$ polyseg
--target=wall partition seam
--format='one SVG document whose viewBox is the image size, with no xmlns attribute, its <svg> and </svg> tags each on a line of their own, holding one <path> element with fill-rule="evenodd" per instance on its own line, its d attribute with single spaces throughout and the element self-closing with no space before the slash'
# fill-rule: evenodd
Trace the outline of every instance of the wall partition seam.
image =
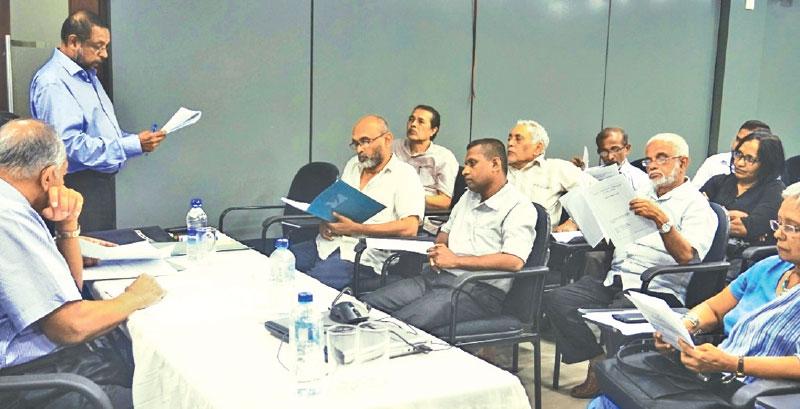
<svg viewBox="0 0 800 409">
<path fill-rule="evenodd" d="M 707 157 L 717 153 L 718 148 L 724 83 L 730 15 L 730 0 L 721 0 L 720 7 L 719 20 L 717 38 L 715 64 L 713 82 L 711 113 L 709 128 L 709 136 L 707 150 Z"/>
<path fill-rule="evenodd" d="M 473 122 L 474 102 L 476 94 L 475 89 L 476 56 L 477 19 L 478 0 L 473 0 L 472 21 L 472 39 L 471 62 L 470 87 L 469 102 L 469 142 L 473 141 L 472 140 Z"/>
<path fill-rule="evenodd" d="M 609 46 L 610 42 L 611 10 L 613 0 L 609 0 L 608 5 L 607 21 L 606 30 L 606 37 L 605 50 L 604 61 L 603 82 L 601 104 L 601 120 L 600 129 L 603 129 L 605 126 L 605 113 L 606 91 L 608 68 Z"/>
<path fill-rule="evenodd" d="M 314 101 L 313 97 L 314 75 L 314 0 L 310 0 L 310 32 L 309 69 L 309 125 L 309 136 L 308 159 L 308 163 L 312 162 L 313 136 L 313 111 Z"/>
</svg>

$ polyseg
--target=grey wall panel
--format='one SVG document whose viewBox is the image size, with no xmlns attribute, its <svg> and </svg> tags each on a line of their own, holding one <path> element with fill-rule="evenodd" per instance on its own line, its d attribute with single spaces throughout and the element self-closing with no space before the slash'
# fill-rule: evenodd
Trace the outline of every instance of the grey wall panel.
<svg viewBox="0 0 800 409">
<path fill-rule="evenodd" d="M 505 140 L 510 129 L 518 119 L 535 119 L 547 129 L 552 139 L 547 156 L 567 158 L 581 154 L 584 144 L 593 152 L 593 138 L 601 124 L 602 101 L 608 1 L 521 1 L 480 1 L 478 22 L 477 93 L 474 118 L 473 138 L 492 136 Z"/>
<path fill-rule="evenodd" d="M 770 2 L 759 7 L 766 6 L 767 10 L 760 75 L 758 101 L 758 117 L 766 121 L 777 135 L 781 136 L 788 157 L 800 154 L 800 82 L 796 79 L 800 70 L 800 48 L 797 43 L 800 36 L 800 4 L 796 1 L 790 6 L 777 2 Z"/>
<path fill-rule="evenodd" d="M 658 132 L 675 132 L 686 138 L 690 148 L 691 175 L 706 156 L 710 118 L 719 6 L 716 0 L 675 1 L 637 0 L 633 1 L 613 1 L 612 7 L 604 125 L 609 126 L 622 126 L 631 134 L 635 158 L 642 157 L 646 140 Z"/>
<path fill-rule="evenodd" d="M 249 3 L 211 1 L 150 1 L 113 1 L 111 7 L 115 106 L 122 128 L 138 132 L 156 122 L 163 124 L 179 106 L 203 110 L 203 118 L 195 125 L 170 135 L 156 152 L 130 161 L 117 178 L 118 225 L 125 226 L 155 223 L 167 226 L 183 224 L 190 197 L 199 196 L 205 200 L 206 210 L 214 225 L 221 209 L 236 204 L 274 203 L 287 192 L 292 176 L 308 159 L 310 1 L 274 0 Z M 260 220 L 238 218 L 240 228 Z"/>
<path fill-rule="evenodd" d="M 396 138 L 405 138 L 405 122 L 413 106 L 422 103 L 433 105 L 442 115 L 442 125 L 436 142 L 449 147 L 461 162 L 468 139 L 469 85 L 471 41 L 471 2 L 462 0 L 432 1 L 417 0 L 363 1 L 315 1 L 314 23 L 313 159 L 332 162 L 341 168 L 354 153 L 347 147 L 354 122 L 362 115 L 373 112 L 382 115 L 387 119 Z"/>
</svg>

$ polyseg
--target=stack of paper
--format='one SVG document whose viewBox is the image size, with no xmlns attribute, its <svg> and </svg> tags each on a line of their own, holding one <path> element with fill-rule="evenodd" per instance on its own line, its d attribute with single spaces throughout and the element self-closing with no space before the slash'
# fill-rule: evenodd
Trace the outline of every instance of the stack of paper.
<svg viewBox="0 0 800 409">
<path fill-rule="evenodd" d="M 86 240 L 79 240 L 82 256 L 100 260 L 98 265 L 84 269 L 83 278 L 86 281 L 115 279 L 136 277 L 143 273 L 156 276 L 174 273 L 175 269 L 162 259 L 169 256 L 173 246 L 158 249 L 148 242 L 144 241 L 118 246 L 108 247 Z"/>
</svg>

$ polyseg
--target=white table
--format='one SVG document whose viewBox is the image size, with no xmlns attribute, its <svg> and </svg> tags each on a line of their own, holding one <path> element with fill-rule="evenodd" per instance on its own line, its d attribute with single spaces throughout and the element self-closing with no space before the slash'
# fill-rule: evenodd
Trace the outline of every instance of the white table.
<svg viewBox="0 0 800 409">
<path fill-rule="evenodd" d="M 269 259 L 253 250 L 214 253 L 206 262 L 174 275 L 157 278 L 169 293 L 159 304 L 133 314 L 126 324 L 132 340 L 136 367 L 133 386 L 135 408 L 296 408 L 300 407 L 395 408 L 530 408 L 528 397 L 517 377 L 455 348 L 447 348 L 441 340 L 433 348 L 442 349 L 425 355 L 415 355 L 389 360 L 379 375 L 365 366 L 364 384 L 344 390 L 335 378 L 329 379 L 320 394 L 312 398 L 297 397 L 291 373 L 277 360 L 278 350 L 284 364 L 290 365 L 290 348 L 264 330 L 264 321 L 284 315 L 294 306 L 297 290 L 311 291 L 320 312 L 326 309 L 337 292 L 298 272 L 293 288 L 276 289 L 266 279 L 270 266 Z M 108 298 L 120 293 L 131 280 L 97 281 L 91 286 L 96 295 Z"/>
</svg>

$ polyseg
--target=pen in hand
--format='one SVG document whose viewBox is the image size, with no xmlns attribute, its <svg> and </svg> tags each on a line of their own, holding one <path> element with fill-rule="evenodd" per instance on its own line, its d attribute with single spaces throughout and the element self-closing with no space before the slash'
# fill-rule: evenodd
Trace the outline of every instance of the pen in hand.
<svg viewBox="0 0 800 409">
<path fill-rule="evenodd" d="M 151 132 L 156 132 L 158 128 L 158 125 L 155 123 L 153 123 L 151 128 Z"/>
</svg>

